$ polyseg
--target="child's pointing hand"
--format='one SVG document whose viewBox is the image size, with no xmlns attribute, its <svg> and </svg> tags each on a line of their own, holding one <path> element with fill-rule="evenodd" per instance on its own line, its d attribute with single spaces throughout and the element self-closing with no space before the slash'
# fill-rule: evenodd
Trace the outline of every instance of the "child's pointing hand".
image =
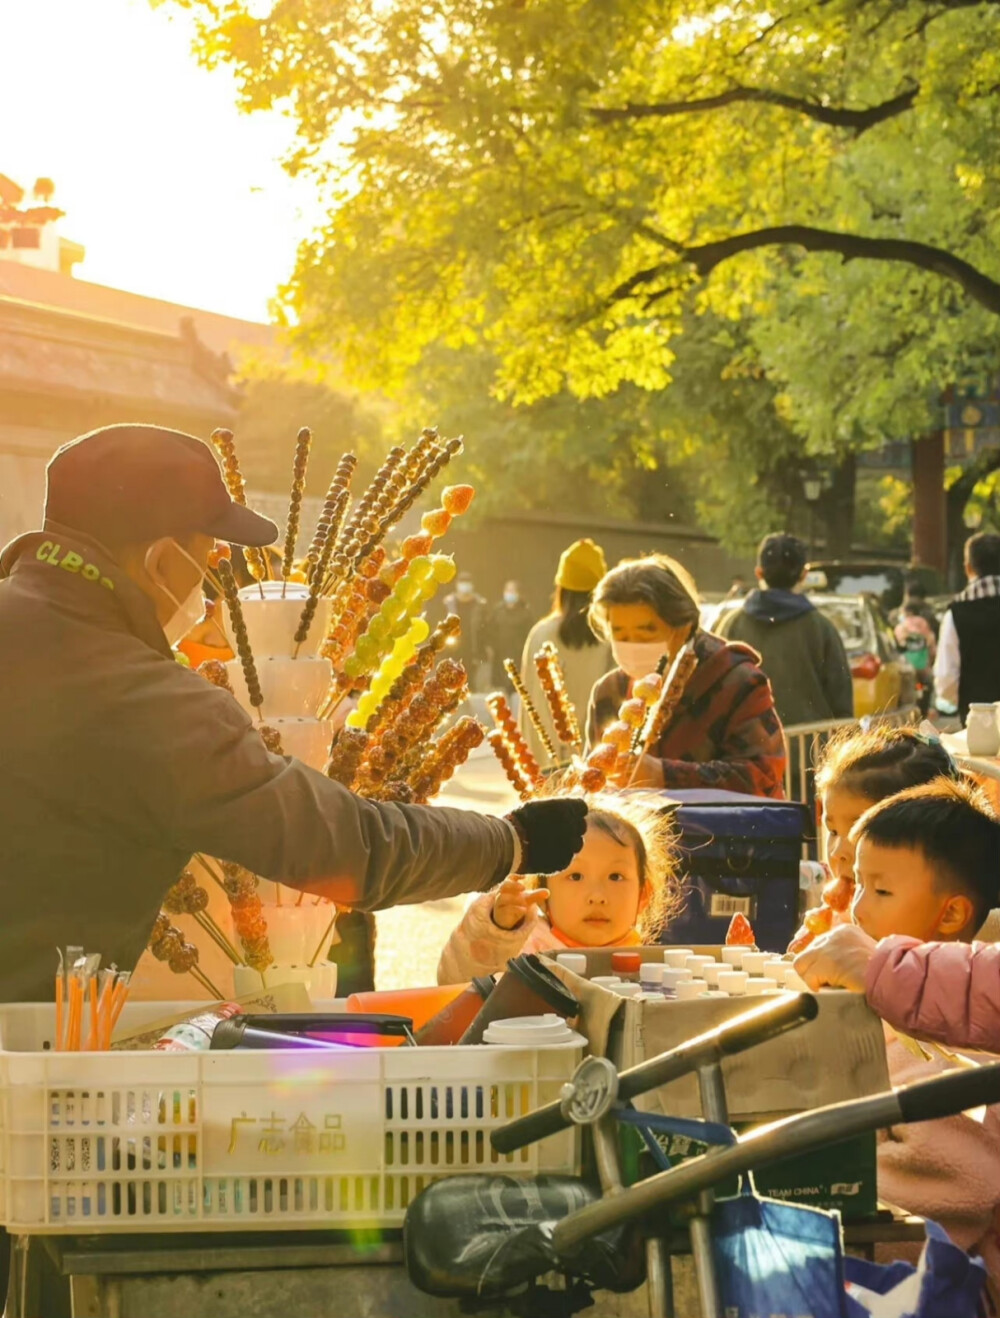
<svg viewBox="0 0 1000 1318">
<path fill-rule="evenodd" d="M 511 930 L 518 928 L 529 915 L 534 918 L 536 908 L 548 898 L 549 890 L 545 888 L 526 889 L 522 880 L 511 876 L 501 884 L 496 895 L 492 912 L 492 920 L 500 929 Z"/>
</svg>

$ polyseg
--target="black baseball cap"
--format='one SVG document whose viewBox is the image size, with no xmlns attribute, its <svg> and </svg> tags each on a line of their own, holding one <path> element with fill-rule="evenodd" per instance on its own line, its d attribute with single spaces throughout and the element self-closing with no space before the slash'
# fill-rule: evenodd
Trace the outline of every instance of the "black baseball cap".
<svg viewBox="0 0 1000 1318">
<path fill-rule="evenodd" d="M 90 535 L 112 547 L 200 533 L 238 545 L 258 547 L 272 544 L 279 537 L 276 524 L 231 499 L 212 449 L 200 439 L 179 431 L 147 424 L 118 424 L 98 428 L 62 446 L 48 463 L 44 518 Z"/>
</svg>

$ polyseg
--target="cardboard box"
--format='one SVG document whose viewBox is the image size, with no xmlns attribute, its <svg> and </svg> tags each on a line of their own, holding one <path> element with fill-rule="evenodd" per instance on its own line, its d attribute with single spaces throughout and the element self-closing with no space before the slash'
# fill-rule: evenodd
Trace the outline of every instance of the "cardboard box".
<svg viewBox="0 0 1000 1318">
<path fill-rule="evenodd" d="M 816 994 L 820 1010 L 815 1020 L 722 1062 L 730 1121 L 738 1130 L 830 1104 L 883 1092 L 890 1088 L 882 1023 L 860 995 L 838 990 L 824 990 Z M 607 1031 L 605 1053 L 624 1071 L 773 999 L 753 998 L 674 1000 L 651 998 L 645 1000 L 622 999 Z M 778 1164 L 755 1178 L 759 1192 L 815 1205 L 840 1208 L 848 1217 L 866 1216 L 876 1210 L 875 1138 L 868 1136 Z M 693 1073 L 634 1100 L 640 1110 L 682 1117 L 702 1117 L 697 1078 Z M 583 1002 L 583 1019 L 607 1017 L 609 991 L 559 969 L 560 975 Z M 610 948 L 587 951 L 589 974 L 610 974 Z M 639 948 L 644 960 L 662 960 L 663 947 Z M 718 947 L 692 949 L 700 954 L 720 956 Z"/>
</svg>

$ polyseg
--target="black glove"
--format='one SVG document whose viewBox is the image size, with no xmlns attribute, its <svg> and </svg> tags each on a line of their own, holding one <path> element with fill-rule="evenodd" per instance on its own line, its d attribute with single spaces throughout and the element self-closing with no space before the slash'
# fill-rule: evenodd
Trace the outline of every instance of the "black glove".
<svg viewBox="0 0 1000 1318">
<path fill-rule="evenodd" d="M 583 799 L 555 798 L 527 803 L 506 816 L 516 829 L 521 843 L 521 856 L 517 873 L 530 875 L 558 873 L 566 868 L 582 847 L 587 825 L 587 805 Z"/>
</svg>

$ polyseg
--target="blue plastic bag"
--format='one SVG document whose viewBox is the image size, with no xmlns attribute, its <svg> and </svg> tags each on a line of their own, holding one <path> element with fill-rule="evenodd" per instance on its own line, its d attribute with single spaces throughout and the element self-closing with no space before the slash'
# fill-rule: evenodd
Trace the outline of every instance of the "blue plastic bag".
<svg viewBox="0 0 1000 1318">
<path fill-rule="evenodd" d="M 713 1248 L 722 1309 L 727 1318 L 758 1318 L 762 1315 L 792 1315 L 796 1318 L 861 1318 L 865 1310 L 851 1307 L 845 1290 L 840 1215 L 818 1209 L 758 1197 L 747 1179 L 739 1196 L 716 1203 L 712 1218 Z"/>
<path fill-rule="evenodd" d="M 796 1318 L 977 1318 L 986 1277 L 986 1267 L 956 1246 L 936 1223 L 926 1222 L 927 1238 L 918 1268 L 906 1263 L 879 1265 L 844 1255 L 839 1214 L 756 1196 L 749 1177 L 738 1197 L 717 1202 L 712 1217 L 713 1248 L 723 1314 L 728 1318 L 759 1318 L 763 1315 L 792 1315 Z"/>
<path fill-rule="evenodd" d="M 981 1260 L 972 1258 L 952 1242 L 940 1226 L 929 1220 L 926 1224 L 927 1239 L 917 1269 L 906 1263 L 879 1265 L 851 1257 L 845 1258 L 844 1271 L 856 1313 L 864 1318 L 975 1318 L 980 1312 L 980 1299 L 986 1279 L 986 1268 Z"/>
</svg>

